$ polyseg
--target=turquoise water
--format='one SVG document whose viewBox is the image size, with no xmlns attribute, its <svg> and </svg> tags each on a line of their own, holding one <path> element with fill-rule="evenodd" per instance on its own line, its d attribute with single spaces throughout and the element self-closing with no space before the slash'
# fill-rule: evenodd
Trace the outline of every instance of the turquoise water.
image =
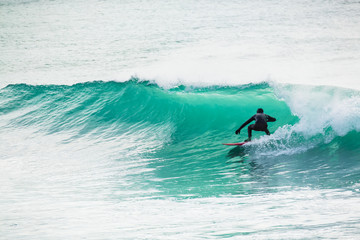
<svg viewBox="0 0 360 240">
<path fill-rule="evenodd" d="M 195 1 L 191 0 L 179 1 L 146 0 L 142 1 L 89 0 L 62 1 L 32 0 L 14 1 L 0 0 L 0 239 L 260 239 L 357 239 L 360 235 L 359 191 L 360 187 L 360 88 L 359 84 L 360 42 L 360 4 L 356 1 Z M 278 120 L 269 124 L 270 136 L 255 131 L 252 142 L 242 147 L 225 146 L 221 143 L 243 141 L 247 136 L 246 127 L 238 136 L 233 132 L 260 107 Z"/>
<path fill-rule="evenodd" d="M 2 191 L 3 218 L 7 219 L 2 225 L 6 237 L 33 236 L 40 232 L 46 238 L 74 237 L 74 232 L 91 228 L 98 236 L 83 232 L 76 236 L 96 239 L 106 235 L 123 238 L 145 238 L 149 233 L 155 240 L 166 234 L 173 237 L 216 238 L 245 236 L 262 238 L 282 236 L 287 239 L 289 233 L 301 234 L 309 228 L 319 228 L 321 232 L 308 233 L 310 238 L 322 235 L 350 237 L 358 234 L 357 208 L 359 185 L 359 122 L 352 126 L 351 118 L 360 112 L 351 112 L 349 116 L 343 111 L 334 112 L 332 103 L 327 101 L 321 106 L 328 116 L 319 117 L 319 109 L 315 109 L 309 121 L 304 124 L 305 118 L 294 114 L 286 101 L 286 93 L 313 87 L 285 85 L 274 87 L 266 83 L 242 85 L 234 87 L 191 87 L 181 86 L 166 90 L 153 83 L 133 79 L 126 82 L 91 82 L 72 85 L 45 85 L 33 86 L 24 84 L 10 85 L 1 90 L 1 134 L 3 143 L 1 147 L 2 167 Z M 236 142 L 246 138 L 246 130 L 238 137 L 233 132 L 252 115 L 259 105 L 269 114 L 279 119 L 270 125 L 271 137 L 256 132 L 254 142 L 242 147 L 222 146 L 222 142 Z M 358 108 L 359 91 L 330 87 L 320 87 L 322 98 L 338 96 L 344 101 L 354 100 L 354 105 L 349 107 Z M 318 132 L 311 130 L 319 121 L 323 123 Z M 54 230 L 59 224 L 66 225 L 66 230 Z M 334 228 L 342 229 L 341 233 L 332 232 Z M 184 231 L 190 227 L 194 228 L 192 233 Z M 347 121 L 339 121 L 335 116 Z"/>
</svg>

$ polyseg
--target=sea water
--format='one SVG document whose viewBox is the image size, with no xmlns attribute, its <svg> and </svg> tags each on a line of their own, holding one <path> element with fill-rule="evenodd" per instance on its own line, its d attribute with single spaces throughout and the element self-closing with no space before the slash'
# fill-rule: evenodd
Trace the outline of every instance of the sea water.
<svg viewBox="0 0 360 240">
<path fill-rule="evenodd" d="M 360 237 L 360 80 L 360 2 L 355 0 L 331 1 L 320 0 L 288 1 L 242 0 L 238 1 L 112 0 L 54 0 L 0 0 L 0 239 L 308 239 L 356 239 Z M 223 142 L 238 142 L 248 137 L 245 127 L 237 137 L 234 131 L 260 108 L 278 121 L 269 124 L 270 136 L 255 131 L 252 142 L 242 147 L 222 146 Z"/>
</svg>

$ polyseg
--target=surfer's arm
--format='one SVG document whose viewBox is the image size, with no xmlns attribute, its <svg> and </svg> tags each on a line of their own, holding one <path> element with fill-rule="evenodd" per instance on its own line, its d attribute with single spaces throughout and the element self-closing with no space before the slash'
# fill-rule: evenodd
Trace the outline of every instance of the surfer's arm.
<svg viewBox="0 0 360 240">
<path fill-rule="evenodd" d="M 244 123 L 240 126 L 239 130 L 240 130 L 246 126 L 246 125 L 255 120 L 254 116 L 253 116 Z"/>
<path fill-rule="evenodd" d="M 241 125 L 239 129 L 237 129 L 235 133 L 238 134 L 240 133 L 241 129 L 245 127 L 246 125 L 255 120 L 255 118 L 253 115 L 251 118 L 246 121 L 246 122 Z"/>
<path fill-rule="evenodd" d="M 274 118 L 268 115 L 266 115 L 267 119 L 267 122 L 275 122 L 276 120 L 276 118 Z"/>
</svg>

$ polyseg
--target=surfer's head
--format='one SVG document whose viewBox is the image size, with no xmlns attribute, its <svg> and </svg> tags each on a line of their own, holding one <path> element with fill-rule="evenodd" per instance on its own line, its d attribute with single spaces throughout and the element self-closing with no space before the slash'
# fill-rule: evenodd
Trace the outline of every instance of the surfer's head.
<svg viewBox="0 0 360 240">
<path fill-rule="evenodd" d="M 257 113 L 263 113 L 264 112 L 262 108 L 258 108 L 257 111 Z"/>
</svg>

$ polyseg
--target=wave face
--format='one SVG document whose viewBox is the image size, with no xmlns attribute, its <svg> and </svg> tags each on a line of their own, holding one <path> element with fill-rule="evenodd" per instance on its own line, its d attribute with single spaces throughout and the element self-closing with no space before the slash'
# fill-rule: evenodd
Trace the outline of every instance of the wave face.
<svg viewBox="0 0 360 240">
<path fill-rule="evenodd" d="M 161 166 L 159 173 L 163 178 L 170 179 L 177 177 L 181 178 L 185 185 L 190 184 L 196 179 L 206 177 L 199 182 L 211 181 L 214 170 L 212 164 L 221 164 L 233 158 L 249 161 L 259 160 L 268 164 L 273 161 L 283 161 L 290 165 L 284 168 L 292 179 L 295 173 L 299 179 L 304 179 L 305 175 L 297 172 L 307 172 L 311 169 L 318 169 L 312 164 L 333 164 L 343 161 L 345 165 L 358 164 L 360 117 L 359 93 L 351 90 L 329 87 L 312 87 L 292 85 L 271 86 L 266 83 L 245 85 L 234 87 L 224 87 L 216 86 L 203 88 L 182 86 L 165 90 L 150 82 L 139 82 L 136 78 L 124 83 L 110 82 L 91 82 L 69 86 L 33 86 L 22 84 L 9 86 L 1 91 L 1 111 L 3 128 L 35 128 L 38 133 L 48 135 L 67 133 L 67 137 L 62 141 L 69 143 L 78 139 L 88 138 L 103 141 L 111 140 L 126 150 L 128 155 L 139 155 L 145 159 L 157 159 L 149 165 L 154 164 L 156 169 Z M 273 134 L 269 137 L 260 132 L 253 133 L 255 140 L 246 147 L 230 149 L 220 143 L 241 141 L 247 138 L 247 129 L 243 129 L 240 138 L 233 132 L 254 113 L 258 107 L 264 108 L 266 113 L 279 119 L 274 123 L 269 123 L 269 129 Z M 349 181 L 340 180 L 326 181 L 334 174 L 338 174 L 337 170 L 330 170 L 332 175 L 323 175 L 319 172 L 312 173 L 317 182 L 310 182 L 317 186 L 319 178 L 325 178 L 320 184 L 329 187 L 340 185 L 352 185 L 352 167 L 340 170 L 350 172 Z M 214 191 L 203 190 L 188 191 L 190 195 L 213 195 Z M 302 180 L 291 184 L 295 186 L 309 185 Z M 180 193 L 172 187 L 165 191 L 171 190 L 171 194 L 176 195 Z M 296 163 L 299 169 L 286 169 Z M 218 176 L 219 186 L 224 179 Z M 225 189 L 221 186 L 220 193 Z M 287 160 L 291 155 L 292 161 Z M 198 170 L 194 176 L 194 169 Z"/>
<path fill-rule="evenodd" d="M 328 236 L 353 236 L 358 228 L 350 219 L 358 218 L 358 211 L 351 211 L 339 222 L 335 217 L 324 227 L 322 215 L 343 214 L 343 202 L 353 209 L 358 201 L 360 161 L 359 91 L 332 87 L 313 87 L 293 85 L 251 84 L 233 87 L 215 86 L 202 88 L 187 86 L 164 89 L 151 82 L 132 79 L 126 82 L 89 82 L 70 86 L 54 85 L 41 85 L 35 86 L 23 84 L 10 85 L 0 91 L 0 131 L 1 143 L 0 150 L 2 174 L 3 214 L 13 219 L 5 227 L 23 226 L 16 231 L 5 231 L 6 236 L 15 238 L 25 232 L 31 238 L 32 228 L 27 228 L 22 219 L 35 223 L 39 218 L 46 222 L 49 216 L 40 210 L 44 207 L 61 219 L 77 219 L 66 232 L 58 231 L 59 236 L 67 236 L 80 228 L 88 229 L 94 223 L 100 224 L 92 229 L 98 234 L 108 227 L 113 235 L 123 234 L 129 238 L 145 235 L 162 236 L 163 227 L 168 228 L 171 236 L 179 236 L 179 230 L 191 223 L 205 236 L 207 221 L 225 221 L 222 230 L 214 230 L 213 234 L 220 238 L 224 237 L 224 229 L 230 232 L 229 236 L 249 234 L 257 238 L 267 238 L 263 233 L 269 226 L 275 230 L 268 233 L 272 236 L 279 234 L 275 223 L 269 221 L 262 227 L 257 224 L 264 219 L 273 219 L 273 214 L 285 224 L 281 231 L 285 239 L 294 233 L 302 233 L 308 226 L 306 220 L 295 220 L 304 227 L 294 228 L 285 223 L 289 216 L 298 216 L 307 211 Z M 269 124 L 270 136 L 255 131 L 254 141 L 242 147 L 224 147 L 221 143 L 241 141 L 247 137 L 245 128 L 238 137 L 233 132 L 255 112 L 259 106 L 278 121 Z M 233 233 L 234 226 L 224 220 L 224 213 L 227 218 L 242 222 L 248 221 L 248 230 Z M 328 233 L 334 227 L 356 229 L 346 234 L 336 235 Z M 127 221 L 113 221 L 109 211 L 118 216 L 127 216 Z M 275 214 L 272 209 L 287 208 L 287 215 Z M 44 239 L 54 233 L 40 227 L 35 228 L 44 232 Z M 30 210 L 15 211 L 26 201 Z M 136 222 L 141 224 L 136 232 L 128 230 Z M 169 218 L 169 212 L 182 217 L 176 220 Z M 59 223 L 58 219 L 48 223 L 54 227 Z M 244 207 L 241 215 L 237 208 L 240 204 Z M 181 236 L 194 236 L 195 232 L 185 233 Z M 89 213 L 97 216 L 96 220 L 87 217 Z M 244 217 L 250 214 L 256 216 L 250 220 Z M 42 199 L 43 205 L 39 205 L 37 199 Z M 260 205 L 262 214 L 257 215 Z M 308 206 L 309 200 L 313 207 Z"/>
</svg>

